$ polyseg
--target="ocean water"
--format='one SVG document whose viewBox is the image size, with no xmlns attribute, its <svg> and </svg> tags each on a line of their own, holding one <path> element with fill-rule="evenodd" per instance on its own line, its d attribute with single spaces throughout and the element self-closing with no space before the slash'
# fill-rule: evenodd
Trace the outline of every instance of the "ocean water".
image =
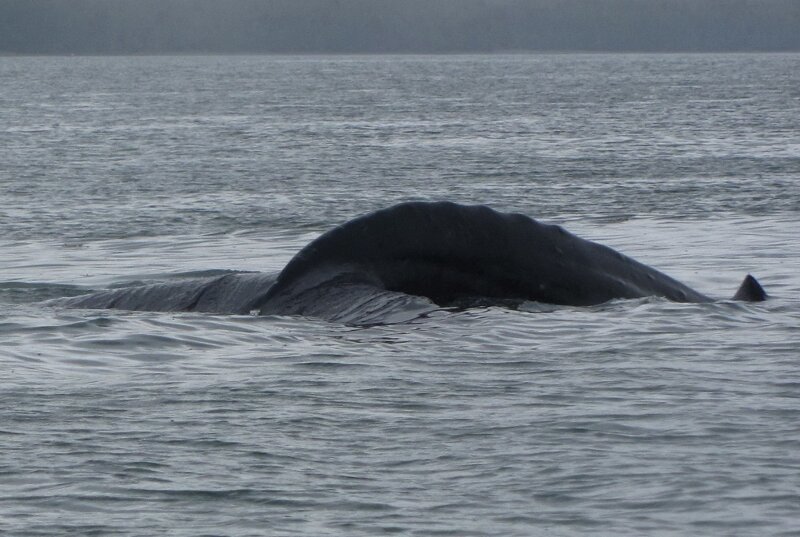
<svg viewBox="0 0 800 537">
<path fill-rule="evenodd" d="M 766 55 L 551 55 L 392 57 L 0 57 L 0 535 L 500 535 L 800 535 L 800 105 L 800 54 Z M 304 318 L 82 310 L 53 307 L 46 300 L 105 288 L 215 274 L 225 270 L 278 271 L 309 239 L 355 216 L 402 201 L 444 199 L 520 212 L 617 249 L 717 298 L 712 304 L 677 304 L 655 299 L 617 301 L 588 309 L 531 304 L 517 311 L 497 307 L 441 312 L 406 323 L 360 328 Z M 762 304 L 727 301 L 748 271 L 758 278 L 772 297 Z"/>
</svg>

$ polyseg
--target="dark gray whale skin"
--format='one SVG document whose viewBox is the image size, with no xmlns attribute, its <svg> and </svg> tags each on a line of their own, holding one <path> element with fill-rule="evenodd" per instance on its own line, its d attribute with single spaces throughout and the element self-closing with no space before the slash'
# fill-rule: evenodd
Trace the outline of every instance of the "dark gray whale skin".
<svg viewBox="0 0 800 537">
<path fill-rule="evenodd" d="M 594 306 L 611 300 L 655 296 L 678 302 L 708 302 L 712 299 L 667 276 L 608 247 L 575 236 L 559 226 L 541 223 L 521 214 L 501 213 L 485 206 L 468 206 L 447 202 L 407 202 L 359 217 L 323 234 L 300 251 L 277 276 L 254 273 L 234 273 L 210 279 L 108 291 L 66 300 L 69 307 L 143 309 L 162 311 L 205 311 L 219 313 L 248 313 L 256 310 L 263 315 L 298 315 L 357 323 L 380 318 L 390 312 L 405 312 L 397 318 L 412 318 L 439 307 L 518 303 L 527 301 L 576 306 Z M 734 299 L 752 301 L 765 300 L 766 294 L 755 279 L 748 275 Z"/>
</svg>

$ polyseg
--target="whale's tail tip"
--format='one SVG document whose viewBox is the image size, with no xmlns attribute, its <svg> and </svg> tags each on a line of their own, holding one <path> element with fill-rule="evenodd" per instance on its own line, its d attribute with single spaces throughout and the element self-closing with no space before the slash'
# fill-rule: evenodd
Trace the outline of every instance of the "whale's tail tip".
<svg viewBox="0 0 800 537">
<path fill-rule="evenodd" d="M 768 295 L 758 281 L 750 274 L 748 274 L 740 286 L 733 298 L 733 300 L 753 302 L 765 301 Z"/>
</svg>

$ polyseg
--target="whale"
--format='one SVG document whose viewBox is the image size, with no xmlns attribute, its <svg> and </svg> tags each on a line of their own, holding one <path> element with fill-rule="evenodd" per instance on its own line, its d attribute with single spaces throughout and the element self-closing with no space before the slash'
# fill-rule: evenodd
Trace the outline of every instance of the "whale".
<svg viewBox="0 0 800 537">
<path fill-rule="evenodd" d="M 304 246 L 278 274 L 233 272 L 214 277 L 108 290 L 61 300 L 67 307 L 299 316 L 356 324 L 407 321 L 440 309 L 495 305 L 515 308 L 527 301 L 567 306 L 593 306 L 620 299 L 659 297 L 673 302 L 704 303 L 713 299 L 670 277 L 607 246 L 575 236 L 561 226 L 541 222 L 522 214 L 500 212 L 484 205 L 464 205 L 446 201 L 402 203 L 354 218 L 328 231 Z M 748 273 L 732 300 L 758 302 L 768 297 L 758 280 Z"/>
</svg>

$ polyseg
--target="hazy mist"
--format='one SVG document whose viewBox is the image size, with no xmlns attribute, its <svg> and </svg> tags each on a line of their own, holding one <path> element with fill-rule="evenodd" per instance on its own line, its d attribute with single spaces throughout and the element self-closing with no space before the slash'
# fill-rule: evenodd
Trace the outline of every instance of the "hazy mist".
<svg viewBox="0 0 800 537">
<path fill-rule="evenodd" d="M 278 53 L 362 53 L 538 51 L 771 51 L 800 50 L 800 0 L 0 0 L 0 53 L 21 54 Z"/>
</svg>

